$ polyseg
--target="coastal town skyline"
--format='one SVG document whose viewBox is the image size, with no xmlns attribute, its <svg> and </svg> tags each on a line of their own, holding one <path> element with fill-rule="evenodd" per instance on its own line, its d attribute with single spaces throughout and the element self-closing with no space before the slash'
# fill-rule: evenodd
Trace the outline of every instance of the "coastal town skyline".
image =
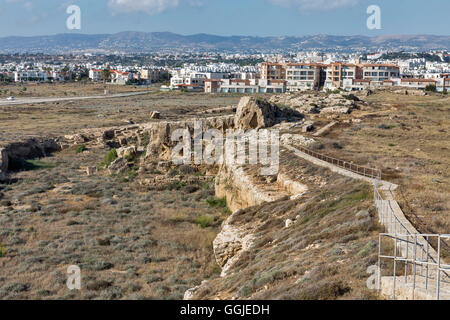
<svg viewBox="0 0 450 320">
<path fill-rule="evenodd" d="M 250 0 L 243 2 L 232 0 L 225 5 L 223 1 L 217 0 L 210 1 L 192 0 L 165 0 L 161 1 L 145 0 L 136 1 L 116 0 L 87 1 L 83 0 L 61 2 L 53 0 L 28 1 L 24 0 L 1 0 L 0 5 L 0 37 L 45 35 L 61 33 L 108 34 L 124 31 L 171 32 L 182 34 L 190 34 L 205 33 L 221 35 L 276 36 L 310 35 L 317 34 L 377 36 L 387 34 L 425 34 L 444 35 L 449 26 L 446 15 L 450 7 L 450 3 L 438 0 L 430 0 L 426 4 L 421 1 L 324 0 L 320 1 L 300 0 Z M 66 11 L 70 5 L 77 5 L 81 10 L 82 25 L 80 29 L 68 30 L 66 26 L 68 15 Z M 382 21 L 381 28 L 369 30 L 365 22 L 368 18 L 367 8 L 373 5 L 380 7 Z M 412 23 L 421 20 L 420 24 Z"/>
</svg>

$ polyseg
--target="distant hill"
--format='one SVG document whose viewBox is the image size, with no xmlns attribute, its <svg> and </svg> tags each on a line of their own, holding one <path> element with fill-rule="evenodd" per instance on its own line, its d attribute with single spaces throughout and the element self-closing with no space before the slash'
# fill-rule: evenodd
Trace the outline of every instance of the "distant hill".
<svg viewBox="0 0 450 320">
<path fill-rule="evenodd" d="M 240 52 L 252 50 L 263 51 L 286 50 L 319 49 L 318 50 L 372 51 L 384 49 L 393 50 L 420 50 L 439 49 L 450 50 L 450 36 L 420 35 L 386 35 L 374 37 L 360 36 L 337 36 L 327 35 L 271 37 L 235 36 L 221 36 L 205 34 L 181 35 L 168 32 L 132 32 L 128 31 L 114 34 L 100 34 L 96 35 L 76 34 L 61 34 L 46 36 L 16 37 L 8 37 L 0 38 L 0 53 L 36 53 L 101 52 L 142 53 L 159 51 L 168 49 L 181 51 L 192 50 L 223 51 Z"/>
</svg>

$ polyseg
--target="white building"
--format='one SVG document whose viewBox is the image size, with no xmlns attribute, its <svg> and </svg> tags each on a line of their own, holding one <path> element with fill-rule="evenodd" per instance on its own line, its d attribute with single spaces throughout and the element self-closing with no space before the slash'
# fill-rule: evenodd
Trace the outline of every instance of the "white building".
<svg viewBox="0 0 450 320">
<path fill-rule="evenodd" d="M 89 72 L 89 78 L 93 81 L 98 81 L 102 80 L 102 70 L 98 69 L 91 69 Z"/>
<path fill-rule="evenodd" d="M 120 84 L 124 85 L 125 84 L 129 81 L 133 79 L 133 74 L 130 72 L 125 72 L 114 70 L 112 70 L 111 73 L 111 83 L 116 84 Z"/>
<path fill-rule="evenodd" d="M 282 93 L 286 92 L 286 81 L 284 80 L 253 79 L 206 79 L 205 82 L 205 87 L 204 91 L 207 93 L 240 93 L 244 94 L 259 93 Z"/>
<path fill-rule="evenodd" d="M 206 79 L 223 79 L 228 78 L 231 74 L 224 72 L 205 72 L 197 71 L 189 69 L 182 68 L 182 69 L 171 70 L 172 78 L 171 76 L 170 87 L 173 88 L 177 88 L 181 86 L 199 86 L 203 87 Z"/>
<path fill-rule="evenodd" d="M 17 71 L 19 72 L 14 72 L 14 81 L 17 82 L 40 81 L 46 81 L 48 80 L 48 76 L 46 72 L 42 71 Z"/>
</svg>

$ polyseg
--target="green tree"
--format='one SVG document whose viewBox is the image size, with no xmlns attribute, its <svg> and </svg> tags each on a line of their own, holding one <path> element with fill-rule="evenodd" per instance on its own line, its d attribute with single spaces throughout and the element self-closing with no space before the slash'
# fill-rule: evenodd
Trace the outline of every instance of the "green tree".
<svg viewBox="0 0 450 320">
<path fill-rule="evenodd" d="M 436 92 L 436 86 L 432 84 L 430 84 L 426 86 L 425 91 L 430 92 Z"/>
<path fill-rule="evenodd" d="M 109 68 L 104 68 L 106 69 L 102 70 L 102 79 L 105 81 L 109 81 L 111 78 L 111 72 Z"/>
</svg>

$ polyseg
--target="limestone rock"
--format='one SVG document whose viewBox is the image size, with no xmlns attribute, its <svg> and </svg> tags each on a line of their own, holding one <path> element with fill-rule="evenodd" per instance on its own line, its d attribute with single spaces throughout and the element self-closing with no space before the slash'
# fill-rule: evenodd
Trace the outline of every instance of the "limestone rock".
<svg viewBox="0 0 450 320">
<path fill-rule="evenodd" d="M 361 210 L 357 212 L 355 216 L 359 218 L 366 218 L 370 216 L 369 212 L 366 210 Z"/>
<path fill-rule="evenodd" d="M 335 106 L 331 107 L 327 107 L 322 109 L 321 112 L 322 113 L 326 114 L 329 113 L 346 114 L 349 114 L 351 111 L 349 107 Z"/>
<path fill-rule="evenodd" d="M 87 176 L 91 176 L 95 174 L 97 172 L 97 168 L 95 167 L 86 167 L 86 172 Z"/>
<path fill-rule="evenodd" d="M 127 171 L 129 167 L 128 165 L 128 161 L 124 158 L 119 158 L 112 162 L 108 168 L 110 174 L 119 174 L 123 173 Z"/>
<path fill-rule="evenodd" d="M 304 133 L 309 132 L 313 130 L 314 130 L 314 122 L 310 121 L 306 121 L 302 127 L 302 132 Z"/>
<path fill-rule="evenodd" d="M 7 150 L 3 148 L 4 149 L 0 149 L 0 172 L 4 172 L 3 173 L 7 172 L 9 163 L 9 159 L 8 155 Z"/>
<path fill-rule="evenodd" d="M 76 144 L 83 143 L 88 141 L 87 137 L 82 134 L 75 134 L 73 135 L 65 135 L 64 138 L 65 139 L 69 141 L 71 143 Z"/>
<path fill-rule="evenodd" d="M 150 119 L 161 119 L 161 115 L 159 111 L 152 111 L 150 114 Z"/>
<path fill-rule="evenodd" d="M 135 146 L 131 146 L 129 147 L 122 147 L 118 149 L 117 150 L 117 154 L 119 158 L 131 157 L 136 155 L 137 154 L 137 150 Z"/>
<path fill-rule="evenodd" d="M 236 129 L 241 129 L 245 130 L 267 128 L 272 126 L 284 120 L 300 120 L 303 116 L 297 111 L 290 108 L 282 108 L 265 100 L 258 99 L 254 97 L 243 97 L 240 101 L 237 108 L 235 119 L 235 125 Z"/>
<path fill-rule="evenodd" d="M 175 130 L 180 130 L 187 129 L 191 137 L 193 136 L 195 125 L 201 123 L 202 131 L 203 132 L 210 129 L 217 129 L 223 133 L 228 129 L 233 127 L 234 116 L 222 116 L 220 117 L 208 118 L 200 120 L 201 119 L 195 119 L 183 121 L 170 121 L 155 122 L 150 124 L 143 130 L 149 137 L 149 143 L 147 146 L 146 159 L 150 158 L 169 161 L 173 160 L 171 155 L 172 149 L 180 142 L 172 140 L 172 135 Z"/>
<path fill-rule="evenodd" d="M 285 222 L 285 228 L 288 228 L 292 226 L 294 222 L 290 219 L 287 219 Z"/>
<path fill-rule="evenodd" d="M 281 140 L 280 140 L 282 145 L 290 145 L 294 146 L 299 145 L 307 147 L 310 146 L 316 142 L 314 139 L 302 136 L 303 135 L 295 134 L 284 134 L 281 136 Z"/>
</svg>

